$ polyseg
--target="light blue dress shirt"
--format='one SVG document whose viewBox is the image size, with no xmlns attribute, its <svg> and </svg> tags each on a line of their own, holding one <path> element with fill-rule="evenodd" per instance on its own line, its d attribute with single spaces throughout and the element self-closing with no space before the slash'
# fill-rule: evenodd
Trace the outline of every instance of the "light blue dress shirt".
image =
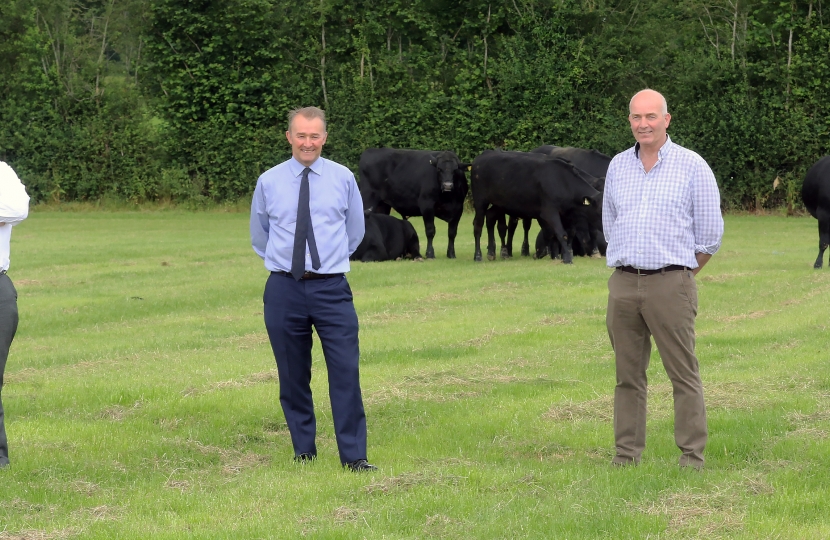
<svg viewBox="0 0 830 540">
<path fill-rule="evenodd" d="M 364 235 L 364 218 L 362 201 L 354 175 L 349 169 L 330 160 L 320 157 L 310 167 L 309 179 L 311 220 L 321 264 L 318 270 L 313 269 L 310 255 L 306 246 L 305 270 L 323 274 L 344 273 L 350 271 L 349 256 L 356 250 Z M 253 250 L 264 260 L 265 267 L 271 271 L 291 271 L 298 200 L 304 166 L 293 157 L 262 174 L 258 179 L 252 201 L 250 227 Z"/>
<path fill-rule="evenodd" d="M 676 144 L 669 137 L 658 153 L 658 161 L 647 174 L 637 154 L 637 145 L 615 156 L 610 164 L 606 175 L 602 214 L 604 233 L 608 243 L 606 258 L 608 267 L 631 266 L 641 269 L 657 269 L 671 265 L 680 265 L 692 268 L 697 268 L 696 253 L 714 254 L 720 247 L 724 228 L 718 187 L 712 171 L 703 158 L 696 153 Z"/>
</svg>

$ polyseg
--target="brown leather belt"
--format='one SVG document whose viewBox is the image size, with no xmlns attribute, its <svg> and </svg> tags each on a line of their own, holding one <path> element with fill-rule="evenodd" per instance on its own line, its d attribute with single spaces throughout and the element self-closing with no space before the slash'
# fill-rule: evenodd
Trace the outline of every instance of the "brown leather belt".
<svg viewBox="0 0 830 540">
<path fill-rule="evenodd" d="M 307 271 L 302 275 L 301 280 L 315 280 L 333 278 L 337 277 L 341 277 L 344 275 L 342 273 L 334 274 L 320 274 Z M 285 276 L 293 278 L 293 276 L 290 272 L 280 271 L 274 271 L 273 273 L 278 275 Z"/>
<path fill-rule="evenodd" d="M 660 269 L 639 269 L 634 267 L 628 266 L 621 266 L 616 268 L 624 272 L 629 273 L 640 275 L 652 275 L 660 273 L 672 271 L 691 270 L 690 268 L 680 265 L 670 265 Z"/>
</svg>

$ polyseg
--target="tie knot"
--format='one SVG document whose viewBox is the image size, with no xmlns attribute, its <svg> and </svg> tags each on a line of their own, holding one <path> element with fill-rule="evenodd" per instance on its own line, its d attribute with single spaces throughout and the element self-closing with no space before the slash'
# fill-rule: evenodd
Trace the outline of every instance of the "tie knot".
<svg viewBox="0 0 830 540">
<path fill-rule="evenodd" d="M 311 170 L 309 167 L 307 167 L 303 170 L 302 174 L 304 179 L 307 179 Z"/>
</svg>

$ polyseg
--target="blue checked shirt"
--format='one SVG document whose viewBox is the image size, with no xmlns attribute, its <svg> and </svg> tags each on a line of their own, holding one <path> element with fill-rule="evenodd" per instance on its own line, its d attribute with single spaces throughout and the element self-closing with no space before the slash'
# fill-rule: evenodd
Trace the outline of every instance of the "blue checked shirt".
<svg viewBox="0 0 830 540">
<path fill-rule="evenodd" d="M 658 161 L 647 174 L 638 156 L 638 145 L 615 156 L 609 166 L 606 177 L 602 212 L 604 234 L 608 242 L 606 257 L 608 267 L 629 266 L 641 269 L 657 269 L 670 265 L 678 265 L 697 268 L 696 253 L 716 254 L 720 246 L 724 228 L 718 187 L 711 169 L 699 155 L 674 143 L 669 137 L 658 153 Z"/>
<path fill-rule="evenodd" d="M 362 201 L 354 175 L 349 169 L 333 161 L 320 157 L 310 167 L 309 180 L 311 221 L 322 267 L 314 271 L 307 245 L 305 270 L 323 274 L 344 273 L 350 270 L 349 257 L 359 245 L 364 235 L 364 218 Z M 252 200 L 250 227 L 252 246 L 255 252 L 264 259 L 265 267 L 271 271 L 291 271 L 299 192 L 304 166 L 293 157 L 262 174 L 258 180 Z"/>
</svg>

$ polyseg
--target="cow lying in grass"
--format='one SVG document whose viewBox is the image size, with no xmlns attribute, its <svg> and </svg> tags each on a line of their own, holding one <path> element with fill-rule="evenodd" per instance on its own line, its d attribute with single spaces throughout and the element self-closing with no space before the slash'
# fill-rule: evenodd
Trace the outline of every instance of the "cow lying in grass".
<svg viewBox="0 0 830 540">
<path fill-rule="evenodd" d="M 365 213 L 365 235 L 359 246 L 349 259 L 368 262 L 394 260 L 402 258 L 410 258 L 416 260 L 422 260 L 419 244 L 419 238 L 412 224 L 407 221 L 389 215 L 373 213 L 369 209 Z"/>
</svg>

